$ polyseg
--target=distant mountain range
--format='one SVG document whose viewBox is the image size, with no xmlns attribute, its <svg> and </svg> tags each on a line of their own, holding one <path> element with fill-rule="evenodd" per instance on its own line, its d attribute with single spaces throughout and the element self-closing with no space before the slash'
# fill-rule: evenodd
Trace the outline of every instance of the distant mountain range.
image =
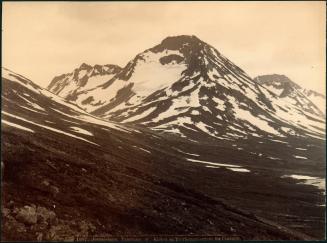
<svg viewBox="0 0 327 243">
<path fill-rule="evenodd" d="M 324 98 L 310 91 L 304 91 L 301 87 L 282 75 L 272 75 L 262 76 L 252 79 L 241 69 L 225 57 L 213 47 L 194 36 L 167 37 L 158 45 L 139 54 L 121 69 L 117 67 L 109 76 L 103 76 L 102 83 L 92 84 L 92 78 L 85 82 L 79 79 L 64 82 L 56 77 L 49 86 L 49 90 L 64 97 L 70 102 L 74 102 L 87 111 L 106 119 L 124 123 L 137 123 L 158 130 L 169 132 L 193 139 L 200 137 L 207 139 L 208 136 L 215 140 L 241 138 L 249 136 L 271 136 L 282 137 L 290 135 L 306 133 L 315 136 L 324 136 L 324 115 L 321 107 L 311 101 L 319 100 L 312 97 Z M 84 68 L 73 71 L 76 78 L 81 72 L 85 74 Z M 92 70 L 91 66 L 84 65 L 88 70 Z M 71 86 L 80 83 L 74 90 Z M 84 87 L 94 86 L 88 89 Z"/>
</svg>

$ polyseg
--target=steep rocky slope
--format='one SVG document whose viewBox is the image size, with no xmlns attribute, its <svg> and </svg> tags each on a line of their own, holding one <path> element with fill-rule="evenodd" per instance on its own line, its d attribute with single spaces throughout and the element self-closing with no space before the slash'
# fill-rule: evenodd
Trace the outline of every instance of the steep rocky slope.
<svg viewBox="0 0 327 243">
<path fill-rule="evenodd" d="M 76 93 L 93 88 L 102 84 L 109 80 L 117 73 L 122 69 L 119 66 L 110 64 L 104 65 L 95 65 L 93 66 L 83 63 L 71 73 L 63 74 L 55 77 L 48 86 L 47 89 L 55 94 L 60 96 L 68 100 L 74 99 Z"/>
</svg>

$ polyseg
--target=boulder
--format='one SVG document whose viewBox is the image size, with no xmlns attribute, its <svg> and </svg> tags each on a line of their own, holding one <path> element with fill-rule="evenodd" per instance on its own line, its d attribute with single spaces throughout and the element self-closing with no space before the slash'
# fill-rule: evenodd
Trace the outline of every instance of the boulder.
<svg viewBox="0 0 327 243">
<path fill-rule="evenodd" d="M 52 211 L 47 209 L 44 207 L 38 206 L 36 210 L 37 218 L 39 223 L 53 224 L 54 223 L 56 219 L 56 215 L 55 212 Z"/>
<path fill-rule="evenodd" d="M 37 223 L 37 218 L 36 207 L 34 206 L 27 206 L 27 205 L 17 210 L 14 210 L 17 212 L 16 217 L 17 220 L 25 224 L 32 225 Z"/>
<path fill-rule="evenodd" d="M 14 231 L 18 233 L 23 233 L 27 232 L 27 230 L 24 223 L 18 222 L 15 218 L 10 215 L 8 215 L 4 220 L 3 218 L 2 224 L 3 230 L 6 231 L 10 232 Z"/>
<path fill-rule="evenodd" d="M 43 233 L 41 232 L 37 232 L 36 236 L 36 240 L 39 242 L 43 240 Z"/>
<path fill-rule="evenodd" d="M 49 181 L 45 180 L 44 180 L 41 182 L 41 186 L 46 187 L 48 187 L 50 185 Z"/>
<path fill-rule="evenodd" d="M 2 210 L 2 214 L 4 218 L 5 217 L 9 215 L 11 211 L 11 210 L 7 208 L 3 208 Z"/>
</svg>

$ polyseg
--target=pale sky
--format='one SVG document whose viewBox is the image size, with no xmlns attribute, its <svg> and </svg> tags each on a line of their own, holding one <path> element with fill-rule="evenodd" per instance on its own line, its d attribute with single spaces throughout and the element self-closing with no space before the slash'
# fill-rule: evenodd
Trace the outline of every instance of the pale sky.
<svg viewBox="0 0 327 243">
<path fill-rule="evenodd" d="M 194 35 L 211 45 L 253 77 L 263 74 L 284 74 L 302 86 L 325 93 L 325 31 L 326 17 L 325 2 L 312 2 L 305 2 L 3 2 L 2 51 L 2 62 L 4 66 L 31 79 L 43 87 L 47 86 L 54 76 L 70 72 L 84 62 L 90 64 L 116 64 L 123 67 L 139 53 L 158 44 L 167 36 L 184 35 Z"/>
</svg>

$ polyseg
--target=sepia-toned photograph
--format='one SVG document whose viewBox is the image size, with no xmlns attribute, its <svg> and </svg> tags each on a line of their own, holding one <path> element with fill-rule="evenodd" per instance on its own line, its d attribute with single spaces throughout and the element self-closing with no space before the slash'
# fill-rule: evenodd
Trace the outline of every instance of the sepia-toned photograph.
<svg viewBox="0 0 327 243">
<path fill-rule="evenodd" d="M 285 240 L 324 241 L 326 237 L 326 1 L 320 1 L 40 1 L 3 1 L 2 5 L 1 124 L 1 242 L 96 241 L 100 242 L 131 241 L 236 241 L 240 240 L 279 241 Z"/>
</svg>

